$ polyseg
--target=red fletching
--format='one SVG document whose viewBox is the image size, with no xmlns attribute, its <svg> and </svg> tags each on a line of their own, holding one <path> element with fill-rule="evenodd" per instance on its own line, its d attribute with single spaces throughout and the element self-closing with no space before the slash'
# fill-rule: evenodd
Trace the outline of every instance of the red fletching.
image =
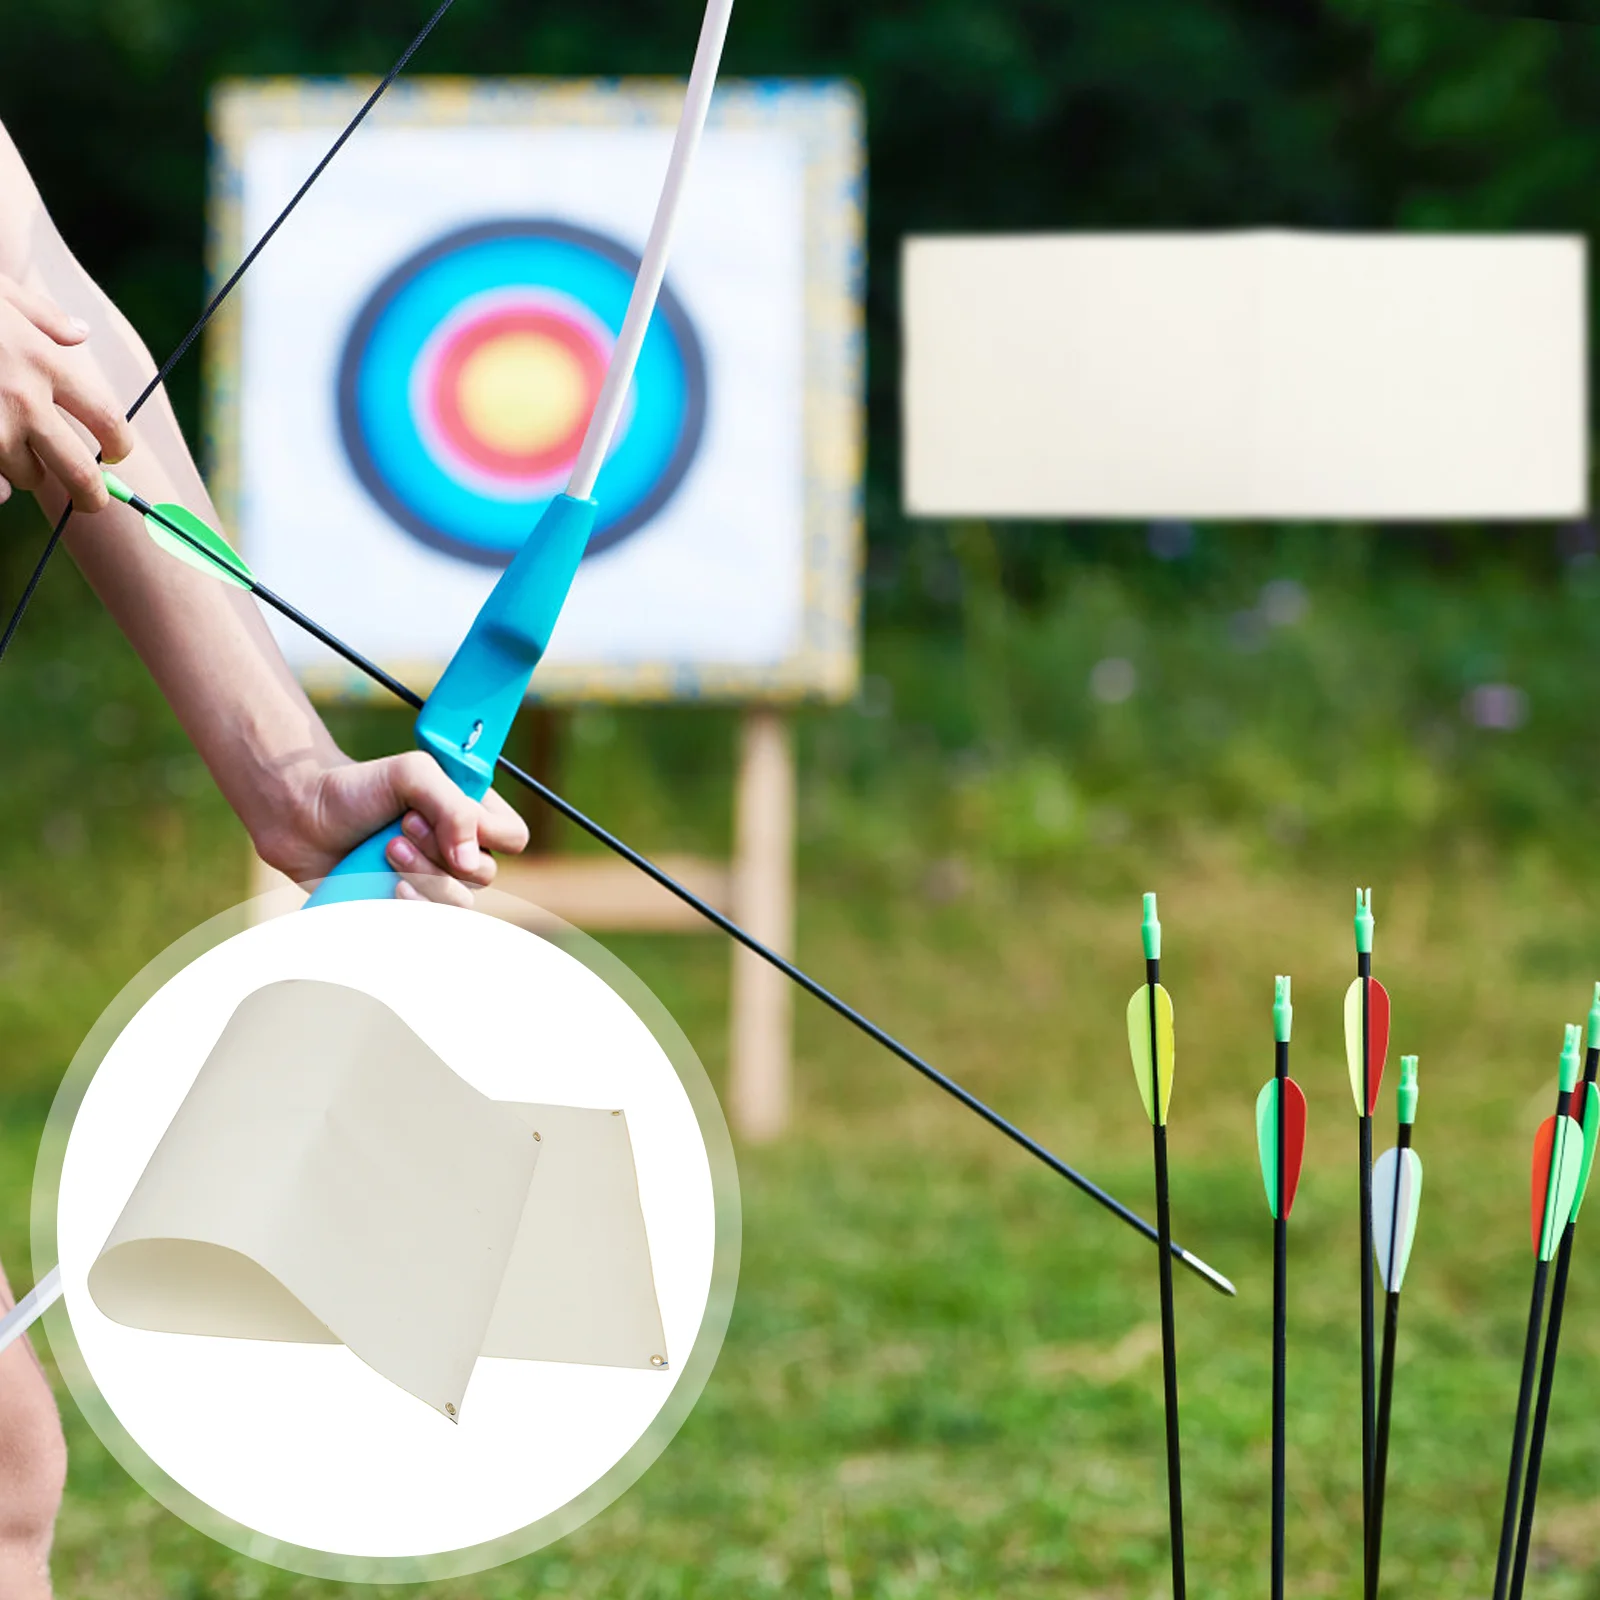
<svg viewBox="0 0 1600 1600">
<path fill-rule="evenodd" d="M 1531 1227 L 1533 1250 L 1538 1255 L 1542 1237 L 1550 1174 L 1551 1158 L 1557 1118 L 1553 1115 L 1543 1121 L 1536 1133 L 1533 1150 L 1531 1205 Z"/>
<path fill-rule="evenodd" d="M 1376 978 L 1368 980 L 1368 1115 L 1374 1114 L 1378 1105 L 1390 1036 L 1390 999 L 1384 986 Z"/>
<path fill-rule="evenodd" d="M 1284 1157 L 1284 1215 L 1287 1219 L 1292 1212 L 1302 1169 L 1307 1127 L 1307 1101 L 1302 1089 L 1292 1078 L 1284 1079 L 1283 1117 L 1285 1146 Z"/>
</svg>

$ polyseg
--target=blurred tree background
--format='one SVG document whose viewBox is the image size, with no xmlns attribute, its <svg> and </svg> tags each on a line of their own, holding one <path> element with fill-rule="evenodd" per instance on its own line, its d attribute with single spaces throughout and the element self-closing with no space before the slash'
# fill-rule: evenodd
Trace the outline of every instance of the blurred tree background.
<svg viewBox="0 0 1600 1600">
<path fill-rule="evenodd" d="M 956 0 L 791 6 L 743 0 L 729 40 L 731 74 L 847 74 L 864 86 L 870 127 L 869 688 L 866 738 L 834 725 L 812 753 L 850 786 L 939 773 L 975 802 L 986 840 L 997 817 L 1038 813 L 1021 832 L 1053 852 L 1084 836 L 1098 802 L 1116 796 L 1108 826 L 1249 809 L 1277 819 L 1282 840 L 1365 835 L 1377 815 L 1407 834 L 1578 822 L 1600 772 L 1583 730 L 1594 681 L 1577 661 L 1596 659 L 1595 538 L 1590 528 L 1271 528 L 910 524 L 899 514 L 897 264 L 901 237 L 917 231 L 1251 226 L 1592 231 L 1600 209 L 1600 33 L 1593 27 L 1405 0 L 1137 0 Z M 171 348 L 202 300 L 207 87 L 226 75 L 371 73 L 389 62 L 426 9 L 389 3 L 3 0 L 6 73 L 0 105 L 66 235 L 159 352 Z M 699 12 L 692 0 L 597 0 L 578 8 L 461 0 L 414 64 L 425 73 L 671 74 L 682 71 Z M 0 577 L 14 594 L 31 544 L 17 509 L 0 526 Z M 193 423 L 200 364 L 188 362 L 173 381 L 181 413 Z M 931 823 L 943 844 L 973 846 L 954 811 Z M 1314 746 L 1298 738 L 1309 719 L 1327 732 Z M 885 742 L 881 713 L 903 738 Z M 1211 663 L 1202 694 L 1192 669 Z"/>
</svg>

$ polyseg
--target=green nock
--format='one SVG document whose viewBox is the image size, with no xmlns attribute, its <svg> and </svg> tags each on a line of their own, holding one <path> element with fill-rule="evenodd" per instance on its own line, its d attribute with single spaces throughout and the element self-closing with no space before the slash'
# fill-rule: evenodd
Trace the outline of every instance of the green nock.
<svg viewBox="0 0 1600 1600">
<path fill-rule="evenodd" d="M 134 497 L 134 491 L 114 474 L 109 471 L 102 470 L 102 476 L 109 494 L 115 499 L 126 504 L 131 502 Z"/>
<path fill-rule="evenodd" d="M 1143 895 L 1143 914 L 1142 933 L 1144 953 L 1147 960 L 1159 960 L 1161 953 L 1161 927 L 1157 914 L 1157 895 L 1152 892 Z"/>
<path fill-rule="evenodd" d="M 1400 1067 L 1400 1077 L 1397 1095 L 1398 1105 L 1398 1119 L 1400 1124 L 1408 1126 L 1415 1122 L 1419 1094 L 1418 1079 L 1418 1057 L 1414 1055 L 1402 1056 Z"/>
<path fill-rule="evenodd" d="M 1594 992 L 1594 997 L 1588 1017 L 1587 1030 L 1587 1048 L 1592 1049 L 1600 1049 L 1600 982 L 1596 982 Z"/>
<path fill-rule="evenodd" d="M 1583 1030 L 1577 1025 L 1567 1025 L 1565 1029 L 1565 1042 L 1560 1061 L 1559 1087 L 1563 1093 L 1570 1093 L 1577 1085 L 1580 1068 L 1580 1052 Z"/>
<path fill-rule="evenodd" d="M 1371 891 L 1370 887 L 1364 891 L 1357 889 L 1356 894 L 1355 933 L 1358 953 L 1371 955 L 1373 946 L 1374 919 L 1371 907 Z"/>
<path fill-rule="evenodd" d="M 1275 998 L 1273 1012 L 1275 1039 L 1279 1042 L 1289 1042 L 1291 1034 L 1293 1010 L 1291 1002 L 1291 980 L 1289 976 L 1280 975 L 1275 978 Z"/>
</svg>

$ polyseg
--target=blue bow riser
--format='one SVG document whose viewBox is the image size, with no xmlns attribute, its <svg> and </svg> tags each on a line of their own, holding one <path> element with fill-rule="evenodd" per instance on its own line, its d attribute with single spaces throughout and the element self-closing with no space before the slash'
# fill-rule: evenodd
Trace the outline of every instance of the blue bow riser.
<svg viewBox="0 0 1600 1600">
<path fill-rule="evenodd" d="M 561 495 L 554 498 L 478 613 L 471 628 L 420 711 L 414 728 L 417 745 L 435 758 L 448 776 L 470 797 L 480 801 L 492 785 L 496 762 L 566 599 L 595 522 L 597 503 Z M 402 834 L 399 819 L 354 848 L 334 869 L 307 901 L 308 906 L 393 896 L 400 877 L 386 861 L 387 845 Z"/>
</svg>

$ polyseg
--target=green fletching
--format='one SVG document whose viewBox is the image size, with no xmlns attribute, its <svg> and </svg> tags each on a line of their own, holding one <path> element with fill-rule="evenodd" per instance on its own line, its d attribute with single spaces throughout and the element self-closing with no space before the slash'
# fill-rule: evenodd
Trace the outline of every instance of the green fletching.
<svg viewBox="0 0 1600 1600">
<path fill-rule="evenodd" d="M 1549 1183 L 1546 1194 L 1539 1248 L 1540 1260 L 1551 1261 L 1573 1213 L 1582 1177 L 1587 1142 L 1580 1125 L 1570 1116 L 1556 1117 Z"/>
<path fill-rule="evenodd" d="M 1291 1000 L 1291 980 L 1289 976 L 1282 975 L 1275 977 L 1275 996 L 1273 1012 L 1275 1041 L 1288 1042 L 1291 1036 L 1293 1010 Z"/>
<path fill-rule="evenodd" d="M 1259 1157 L 1267 1201 L 1273 1217 L 1277 1217 L 1277 1108 L 1278 1084 L 1276 1078 L 1267 1081 L 1260 1092 L 1256 1104 L 1256 1121 Z"/>
<path fill-rule="evenodd" d="M 144 520 L 147 529 L 157 545 L 187 564 L 239 587 L 249 589 L 254 581 L 249 567 L 223 538 L 186 508 L 173 504 L 162 504 L 153 507 Z"/>
<path fill-rule="evenodd" d="M 1157 913 L 1157 897 L 1155 893 L 1145 893 L 1143 899 L 1142 941 L 1146 959 L 1151 960 L 1159 959 L 1161 954 L 1161 927 Z"/>
<path fill-rule="evenodd" d="M 1159 1120 L 1163 1126 L 1167 1122 L 1172 1092 L 1175 1060 L 1175 1032 L 1172 1000 L 1164 986 L 1155 987 L 1155 1030 L 1157 1045 L 1156 1072 L 1152 1074 L 1150 1024 L 1150 986 L 1144 985 L 1134 992 L 1127 1007 L 1127 1023 L 1130 1048 L 1138 1089 L 1148 1117 L 1153 1123 L 1157 1120 L 1152 1099 L 1152 1075 L 1159 1083 Z"/>
<path fill-rule="evenodd" d="M 1371 888 L 1364 891 L 1357 889 L 1356 894 L 1355 928 L 1357 951 L 1362 954 L 1371 954 L 1373 946 L 1374 918 L 1371 907 Z"/>
<path fill-rule="evenodd" d="M 1576 1196 L 1573 1203 L 1572 1216 L 1576 1220 L 1584 1200 L 1594 1164 L 1597 1146 L 1600 1142 L 1600 1088 L 1592 1083 L 1585 1086 L 1582 1122 L 1584 1137 L 1584 1149 Z"/>
<path fill-rule="evenodd" d="M 1418 1056 L 1402 1056 L 1399 1087 L 1397 1093 L 1399 1122 L 1404 1125 L 1414 1124 L 1419 1096 L 1418 1079 Z"/>
<path fill-rule="evenodd" d="M 1560 1060 L 1559 1086 L 1562 1093 L 1569 1093 L 1576 1088 L 1579 1076 L 1582 1039 L 1582 1029 L 1577 1025 L 1566 1025 L 1563 1050 Z"/>
</svg>

